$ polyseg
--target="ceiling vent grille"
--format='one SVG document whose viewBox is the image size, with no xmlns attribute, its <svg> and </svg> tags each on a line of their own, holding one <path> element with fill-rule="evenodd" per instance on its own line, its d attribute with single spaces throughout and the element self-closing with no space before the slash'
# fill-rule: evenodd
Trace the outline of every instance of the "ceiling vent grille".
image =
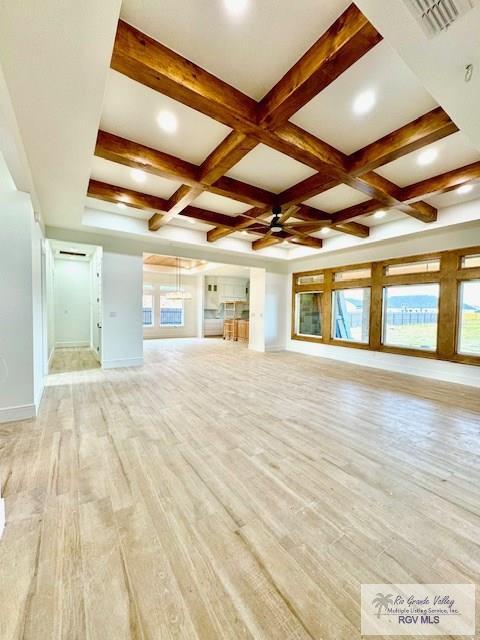
<svg viewBox="0 0 480 640">
<path fill-rule="evenodd" d="M 433 37 L 445 31 L 462 16 L 473 8 L 477 0 L 404 0 L 406 4 L 428 37 Z"/>
</svg>

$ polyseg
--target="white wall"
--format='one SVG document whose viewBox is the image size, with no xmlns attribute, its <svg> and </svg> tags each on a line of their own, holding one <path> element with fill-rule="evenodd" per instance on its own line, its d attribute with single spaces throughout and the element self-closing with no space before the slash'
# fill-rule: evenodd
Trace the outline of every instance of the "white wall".
<svg viewBox="0 0 480 640">
<path fill-rule="evenodd" d="M 265 352 L 265 320 L 264 316 L 265 310 L 266 274 L 265 269 L 259 268 L 250 268 L 250 275 L 249 323 L 249 349 L 262 352 Z"/>
<path fill-rule="evenodd" d="M 286 337 L 287 327 L 286 314 L 289 306 L 288 302 L 289 298 L 289 285 L 290 279 L 287 275 L 274 273 L 266 272 L 265 292 L 265 351 L 275 351 L 284 350 L 286 345 Z"/>
<path fill-rule="evenodd" d="M 369 351 L 352 348 L 306 342 L 291 339 L 291 299 L 289 295 L 286 318 L 287 334 L 287 350 L 310 355 L 335 359 L 355 364 L 473 386 L 480 386 L 480 367 L 447 362 L 418 357 Z M 447 231 L 438 231 L 434 233 L 411 238 L 401 238 L 387 243 L 367 246 L 327 255 L 320 255 L 290 263 L 290 272 L 297 272 L 306 270 L 326 268 L 445 250 L 471 246 L 480 244 L 480 223 L 467 228 L 464 227 Z M 288 288 L 291 292 L 291 275 Z"/>
<path fill-rule="evenodd" d="M 89 261 L 83 260 L 66 259 L 56 258 L 54 283 L 55 291 L 55 347 L 89 347 L 91 343 L 91 284 L 90 265 Z"/>
<path fill-rule="evenodd" d="M 102 269 L 103 319 L 102 352 L 102 363 L 104 368 L 141 365 L 143 361 L 142 297 L 143 285 L 143 255 L 131 255 L 104 251 Z"/>
<path fill-rule="evenodd" d="M 152 327 L 143 327 L 143 334 L 146 339 L 163 338 L 188 337 L 197 337 L 201 329 L 199 322 L 198 307 L 202 297 L 202 293 L 201 284 L 199 276 L 181 276 L 181 287 L 191 294 L 192 298 L 184 301 L 184 327 L 159 327 L 160 311 L 160 298 L 162 285 L 175 286 L 175 274 L 167 274 L 148 272 L 144 272 L 143 280 L 145 287 L 145 293 L 153 293 L 154 297 L 154 319 L 155 325 Z"/>
<path fill-rule="evenodd" d="M 0 422 L 25 419 L 35 415 L 43 392 L 43 347 L 41 281 L 41 250 L 42 236 L 40 228 L 34 219 L 29 195 L 21 192 L 12 191 L 0 194 L 0 215 L 1 221 L 0 246 L 0 298 L 3 302 L 0 306 Z"/>
</svg>

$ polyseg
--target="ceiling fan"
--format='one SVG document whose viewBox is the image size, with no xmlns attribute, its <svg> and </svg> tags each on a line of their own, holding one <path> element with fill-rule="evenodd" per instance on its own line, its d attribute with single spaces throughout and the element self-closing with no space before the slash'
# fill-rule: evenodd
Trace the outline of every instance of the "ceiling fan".
<svg viewBox="0 0 480 640">
<path fill-rule="evenodd" d="M 330 220 L 316 221 L 310 221 L 304 222 L 297 220 L 293 222 L 287 223 L 288 218 L 294 217 L 298 207 L 287 207 L 282 216 L 282 208 L 276 204 L 272 209 L 273 216 L 269 225 L 269 233 L 279 233 L 283 231 L 297 231 L 301 233 L 309 233 L 317 230 L 322 226 L 329 224 Z"/>
</svg>

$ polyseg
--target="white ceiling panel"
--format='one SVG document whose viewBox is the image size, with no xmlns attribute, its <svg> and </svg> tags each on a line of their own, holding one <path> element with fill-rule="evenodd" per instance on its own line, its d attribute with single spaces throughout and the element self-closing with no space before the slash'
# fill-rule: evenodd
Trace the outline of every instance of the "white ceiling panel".
<svg viewBox="0 0 480 640">
<path fill-rule="evenodd" d="M 251 208 L 250 205 L 239 202 L 223 196 L 208 192 L 204 192 L 192 202 L 192 205 L 208 210 L 228 215 L 236 215 L 244 212 Z"/>
<path fill-rule="evenodd" d="M 454 190 L 428 198 L 427 202 L 440 209 L 446 207 L 475 200 L 480 198 L 480 183 L 473 183 L 473 190 L 466 194 L 461 194 L 456 190 Z"/>
<path fill-rule="evenodd" d="M 227 8 L 235 3 L 230 0 L 161 0 L 123 0 L 121 17 L 126 21 L 163 44 L 257 100 L 261 99 L 268 91 L 303 54 L 331 25 L 350 3 L 346 0 L 304 0 L 298 3 L 287 0 L 245 0 L 237 6 L 244 5 L 246 11 L 234 13 Z"/>
<path fill-rule="evenodd" d="M 164 198 L 168 198 L 181 186 L 181 182 L 168 180 L 158 176 L 144 172 L 145 181 L 141 183 L 137 182 L 132 176 L 132 169 L 124 165 L 109 161 L 99 157 L 93 156 L 92 163 L 91 178 L 114 185 L 157 196 Z"/>
<path fill-rule="evenodd" d="M 108 75 L 100 128 L 109 132 L 170 154 L 199 165 L 217 145 L 230 133 L 230 129 L 214 120 L 139 83 L 111 69 Z M 168 132 L 161 128 L 159 121 L 165 114 L 176 122 L 176 131 Z"/>
<path fill-rule="evenodd" d="M 425 147 L 420 150 L 406 155 L 376 170 L 381 175 L 402 187 L 435 176 L 480 160 L 480 154 L 460 131 Z M 430 164 L 421 165 L 418 161 L 426 151 L 436 153 L 436 158 Z"/>
<path fill-rule="evenodd" d="M 294 115 L 292 121 L 345 153 L 349 154 L 391 132 L 432 109 L 436 106 L 435 102 L 400 58 L 386 42 L 382 41 Z M 377 100 L 370 112 L 360 115 L 354 114 L 353 105 L 356 98 L 365 91 L 373 91 Z"/>
<path fill-rule="evenodd" d="M 280 192 L 314 174 L 315 170 L 285 155 L 260 143 L 226 174 L 229 176 L 276 193 Z"/>
<path fill-rule="evenodd" d="M 326 212 L 331 213 L 367 201 L 370 197 L 352 188 L 347 185 L 341 184 L 307 200 L 305 204 L 310 205 Z"/>
</svg>

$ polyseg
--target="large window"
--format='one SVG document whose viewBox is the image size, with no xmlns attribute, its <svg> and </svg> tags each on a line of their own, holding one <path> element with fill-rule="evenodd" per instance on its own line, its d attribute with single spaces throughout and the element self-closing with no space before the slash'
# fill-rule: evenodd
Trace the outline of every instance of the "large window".
<svg viewBox="0 0 480 640">
<path fill-rule="evenodd" d="M 154 322 L 154 297 L 152 293 L 145 293 L 144 291 L 143 298 L 143 327 L 149 327 L 153 326 Z"/>
<path fill-rule="evenodd" d="M 344 340 L 363 343 L 368 343 L 369 337 L 369 324 L 370 292 L 370 288 L 353 288 L 351 289 L 341 289 L 333 291 L 332 306 L 332 338 L 340 340 Z"/>
<path fill-rule="evenodd" d="M 468 281 L 462 282 L 460 286 L 459 307 L 459 328 L 458 349 L 459 353 L 475 355 L 480 356 L 480 280 L 475 281 Z"/>
<path fill-rule="evenodd" d="M 322 335 L 321 316 L 321 302 L 322 294 L 319 292 L 304 292 L 298 294 L 297 307 L 297 335 L 320 337 Z"/>
<path fill-rule="evenodd" d="M 180 327 L 184 326 L 184 300 L 180 299 L 171 299 L 164 295 L 160 295 L 160 326 Z"/>
<path fill-rule="evenodd" d="M 435 351 L 437 347 L 437 336 L 439 301 L 439 284 L 421 284 L 419 285 L 393 286 L 384 288 L 383 329 L 383 345 Z"/>
<path fill-rule="evenodd" d="M 401 257 L 366 263 L 344 265 L 292 274 L 292 339 L 340 345 L 363 349 L 424 357 L 476 365 L 480 365 L 480 246 Z"/>
</svg>

